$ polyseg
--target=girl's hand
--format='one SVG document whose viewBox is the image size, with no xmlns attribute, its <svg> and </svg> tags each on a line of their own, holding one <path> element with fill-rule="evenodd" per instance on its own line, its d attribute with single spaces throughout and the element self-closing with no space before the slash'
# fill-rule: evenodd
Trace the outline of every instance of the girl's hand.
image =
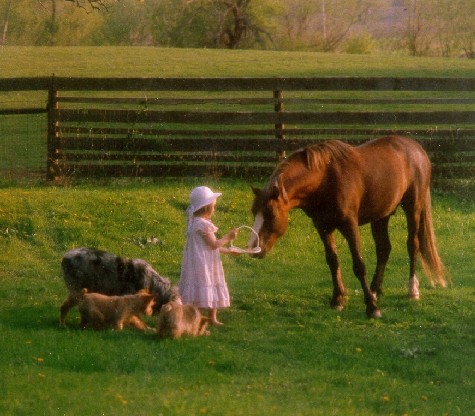
<svg viewBox="0 0 475 416">
<path fill-rule="evenodd" d="M 239 229 L 237 228 L 234 229 L 228 232 L 227 237 L 229 240 L 233 240 L 237 237 Z"/>
<path fill-rule="evenodd" d="M 222 247 L 218 250 L 220 250 L 220 253 L 229 255 L 234 256 L 239 256 L 240 254 L 240 253 L 227 247 Z"/>
</svg>

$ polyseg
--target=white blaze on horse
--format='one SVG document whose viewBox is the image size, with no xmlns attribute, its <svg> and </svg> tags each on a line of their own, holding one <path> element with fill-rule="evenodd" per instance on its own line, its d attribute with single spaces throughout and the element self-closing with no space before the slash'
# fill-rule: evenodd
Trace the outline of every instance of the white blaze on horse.
<svg viewBox="0 0 475 416">
<path fill-rule="evenodd" d="M 430 187 L 431 165 L 427 154 L 418 143 L 408 138 L 399 136 L 390 136 L 372 140 L 359 146 L 354 147 L 337 140 L 324 142 L 298 150 L 279 164 L 263 189 L 253 189 L 255 196 L 252 208 L 254 219 L 254 229 L 258 235 L 261 250 L 255 257 L 263 258 L 271 250 L 278 238 L 285 233 L 288 223 L 288 211 L 299 207 L 311 218 L 324 245 L 327 263 L 330 269 L 334 286 L 331 306 L 342 309 L 345 302 L 345 289 L 343 284 L 334 235 L 335 230 L 339 230 L 349 244 L 353 263 L 353 270 L 363 289 L 367 316 L 381 318 L 381 313 L 376 304 L 377 296 L 381 294 L 384 271 L 391 249 L 388 228 L 389 219 L 400 205 L 405 212 L 408 230 L 407 247 L 409 258 L 409 297 L 419 299 L 419 284 L 416 274 L 416 257 L 420 255 L 423 267 L 432 285 L 446 286 L 444 267 L 437 251 L 432 221 Z M 366 278 L 366 269 L 362 256 L 359 226 L 371 223 L 372 235 L 376 245 L 377 265 L 370 287 Z M 254 235 L 249 242 L 250 249 L 258 243 Z"/>
</svg>

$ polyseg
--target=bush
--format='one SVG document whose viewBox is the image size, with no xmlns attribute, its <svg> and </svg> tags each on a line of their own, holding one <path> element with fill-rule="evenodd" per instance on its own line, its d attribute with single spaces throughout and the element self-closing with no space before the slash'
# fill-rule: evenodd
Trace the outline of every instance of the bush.
<svg viewBox="0 0 475 416">
<path fill-rule="evenodd" d="M 366 33 L 363 33 L 358 35 L 350 37 L 347 41 L 344 47 L 344 51 L 349 54 L 371 54 L 374 49 L 374 40 L 371 35 Z"/>
</svg>

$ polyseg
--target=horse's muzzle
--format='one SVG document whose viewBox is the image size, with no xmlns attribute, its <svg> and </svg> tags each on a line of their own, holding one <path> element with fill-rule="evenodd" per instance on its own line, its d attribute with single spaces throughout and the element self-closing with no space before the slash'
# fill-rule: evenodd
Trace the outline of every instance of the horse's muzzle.
<svg viewBox="0 0 475 416">
<path fill-rule="evenodd" d="M 262 259 L 266 256 L 266 252 L 263 250 L 262 249 L 259 253 L 251 254 L 251 257 L 254 258 L 258 259 Z"/>
</svg>

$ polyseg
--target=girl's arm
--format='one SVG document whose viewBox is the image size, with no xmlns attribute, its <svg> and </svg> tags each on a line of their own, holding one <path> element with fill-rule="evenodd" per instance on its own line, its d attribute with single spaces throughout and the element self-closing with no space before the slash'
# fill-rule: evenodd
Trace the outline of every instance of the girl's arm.
<svg viewBox="0 0 475 416">
<path fill-rule="evenodd" d="M 238 229 L 236 228 L 227 233 L 227 234 L 220 239 L 217 239 L 214 233 L 203 234 L 203 238 L 208 246 L 213 250 L 222 248 L 228 243 L 232 240 L 236 238 L 238 231 Z M 227 252 L 224 248 L 221 252 Z"/>
</svg>

